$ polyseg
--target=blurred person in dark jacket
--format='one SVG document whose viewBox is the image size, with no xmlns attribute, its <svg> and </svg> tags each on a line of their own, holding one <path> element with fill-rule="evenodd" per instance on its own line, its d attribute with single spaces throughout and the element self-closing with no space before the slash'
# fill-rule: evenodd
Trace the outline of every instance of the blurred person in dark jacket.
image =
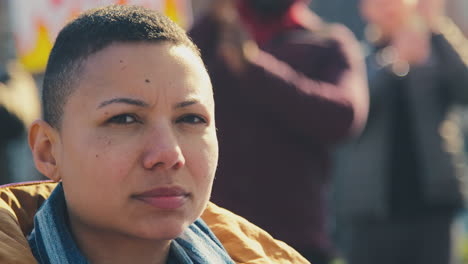
<svg viewBox="0 0 468 264">
<path fill-rule="evenodd" d="M 14 181 L 14 169 L 12 165 L 14 160 L 21 157 L 13 157 L 10 147 L 10 143 L 20 140 L 26 140 L 25 132 L 27 127 L 32 121 L 40 116 L 40 110 L 37 88 L 31 75 L 23 70 L 16 62 L 9 62 L 0 72 L 0 164 L 0 185 Z M 27 167 L 27 164 L 20 164 L 24 167 Z M 32 162 L 28 165 L 32 168 Z"/>
<path fill-rule="evenodd" d="M 270 232 L 273 236 L 286 242 L 294 247 L 314 264 L 328 263 L 333 251 L 327 233 L 327 198 L 330 166 L 329 151 L 331 147 L 357 133 L 363 125 L 367 116 L 368 98 L 364 62 L 353 34 L 345 26 L 325 24 L 307 8 L 307 1 L 283 0 L 268 1 L 256 0 L 213 0 L 208 14 L 197 21 L 189 33 L 199 47 L 213 82 L 220 147 L 220 160 L 211 200 L 241 215 Z"/>
<path fill-rule="evenodd" d="M 345 223 L 343 247 L 350 264 L 385 263 L 412 264 L 450 263 L 451 239 L 451 226 L 456 212 L 463 204 L 460 178 L 463 174 L 462 167 L 456 166 L 460 153 L 457 139 L 460 135 L 455 123 L 449 120 L 454 106 L 468 104 L 468 71 L 460 56 L 435 26 L 442 4 L 440 0 L 407 1 L 403 0 L 361 0 L 361 11 L 369 23 L 368 38 L 372 46 L 367 62 L 369 79 L 370 103 L 369 118 L 361 137 L 339 151 L 334 188 L 336 212 L 340 223 Z"/>
</svg>

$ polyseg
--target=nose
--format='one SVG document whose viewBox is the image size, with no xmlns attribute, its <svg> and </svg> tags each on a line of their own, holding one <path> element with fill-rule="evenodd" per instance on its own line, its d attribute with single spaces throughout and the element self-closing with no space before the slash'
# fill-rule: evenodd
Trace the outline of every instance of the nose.
<svg viewBox="0 0 468 264">
<path fill-rule="evenodd" d="M 152 170 L 157 169 L 162 170 L 179 169 L 185 165 L 185 159 L 177 138 L 174 132 L 169 126 L 164 126 L 160 125 L 152 131 L 148 137 L 149 138 L 147 142 L 143 156 L 143 164 L 144 168 L 148 170 Z"/>
</svg>

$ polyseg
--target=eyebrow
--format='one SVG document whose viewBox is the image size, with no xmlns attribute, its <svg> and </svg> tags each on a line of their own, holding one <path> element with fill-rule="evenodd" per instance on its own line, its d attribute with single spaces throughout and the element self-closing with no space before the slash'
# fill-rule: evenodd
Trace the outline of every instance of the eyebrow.
<svg viewBox="0 0 468 264">
<path fill-rule="evenodd" d="M 191 99 L 193 100 L 184 101 L 180 103 L 176 104 L 174 108 L 183 108 L 191 105 L 198 104 L 199 102 L 199 100 L 195 99 Z"/>
<path fill-rule="evenodd" d="M 99 109 L 111 104 L 116 103 L 120 103 L 138 106 L 141 107 L 148 107 L 149 105 L 149 104 L 143 101 L 138 99 L 126 98 L 115 98 L 101 102 L 98 106 L 97 109 Z"/>
<path fill-rule="evenodd" d="M 107 100 L 100 103 L 97 108 L 99 109 L 111 104 L 116 103 L 120 103 L 133 105 L 141 107 L 149 107 L 149 104 L 143 101 L 138 99 L 128 98 L 112 98 L 114 99 Z M 199 100 L 195 99 L 192 100 L 184 101 L 177 104 L 175 106 L 176 109 L 181 108 L 187 107 L 199 103 Z"/>
</svg>

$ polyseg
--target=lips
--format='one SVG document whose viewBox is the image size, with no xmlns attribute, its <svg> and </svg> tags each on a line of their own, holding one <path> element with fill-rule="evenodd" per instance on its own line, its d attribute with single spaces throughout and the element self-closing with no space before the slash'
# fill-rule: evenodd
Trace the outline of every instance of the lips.
<svg viewBox="0 0 468 264">
<path fill-rule="evenodd" d="M 157 188 L 132 196 L 136 199 L 156 208 L 166 210 L 172 210 L 177 209 L 183 206 L 189 197 L 191 195 L 186 191 L 179 187 L 160 187 L 162 188 Z"/>
</svg>

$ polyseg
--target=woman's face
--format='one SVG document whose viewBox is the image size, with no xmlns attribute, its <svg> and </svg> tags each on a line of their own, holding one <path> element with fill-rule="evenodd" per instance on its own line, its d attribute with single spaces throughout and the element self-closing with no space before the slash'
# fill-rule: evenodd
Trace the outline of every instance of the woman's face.
<svg viewBox="0 0 468 264">
<path fill-rule="evenodd" d="M 163 42 L 158 44 L 148 43 L 113 44 L 91 56 L 86 60 L 76 89 L 70 96 L 64 108 L 64 114 L 58 141 L 52 148 L 56 159 L 57 173 L 62 179 L 73 232 L 85 232 L 92 233 L 101 238 L 124 237 L 158 240 L 168 240 L 176 237 L 202 213 L 209 199 L 218 157 L 218 145 L 215 131 L 214 106 L 211 83 L 202 62 L 190 48 Z"/>
</svg>

